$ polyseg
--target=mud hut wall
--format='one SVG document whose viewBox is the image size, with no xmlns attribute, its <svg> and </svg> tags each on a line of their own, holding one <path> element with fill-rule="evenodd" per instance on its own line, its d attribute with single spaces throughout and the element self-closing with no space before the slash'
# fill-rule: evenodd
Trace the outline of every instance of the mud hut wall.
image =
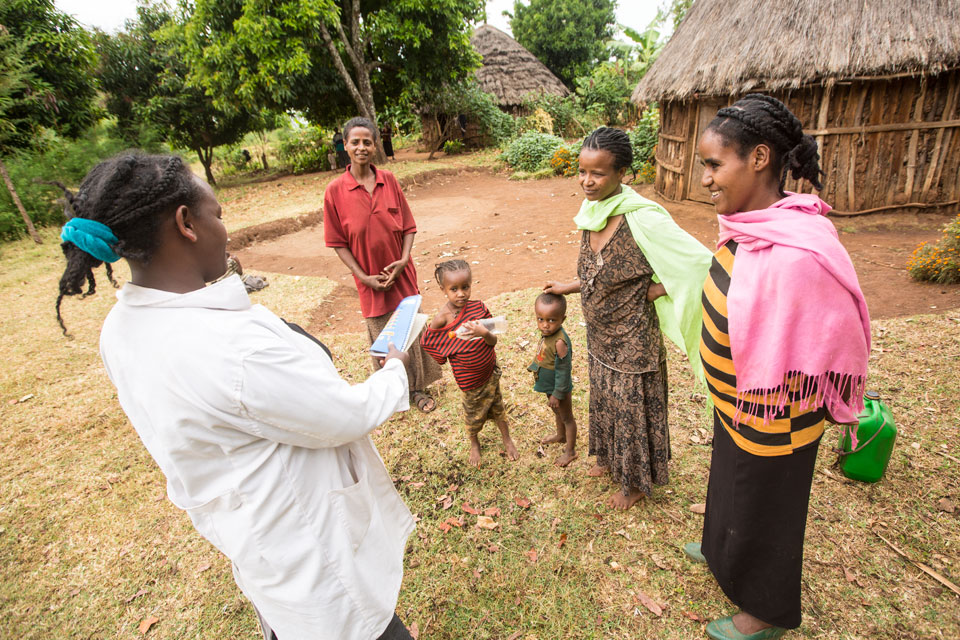
<svg viewBox="0 0 960 640">
<path fill-rule="evenodd" d="M 658 193 L 669 199 L 680 200 L 686 197 L 686 183 L 689 172 L 688 162 L 695 153 L 692 142 L 695 133 L 690 130 L 691 124 L 695 119 L 696 105 L 692 100 L 685 102 L 671 102 L 661 105 L 660 116 L 660 131 L 656 151 L 656 169 L 655 188 Z"/>
<path fill-rule="evenodd" d="M 847 81 L 769 92 L 783 101 L 800 118 L 806 132 L 817 138 L 821 153 L 821 166 L 826 175 L 820 196 L 833 205 L 837 213 L 859 213 L 887 210 L 947 207 L 960 202 L 960 69 L 931 76 L 896 76 Z M 658 144 L 656 190 L 672 200 L 689 198 L 696 159 L 696 123 L 702 102 L 718 98 L 705 97 L 686 102 L 665 102 L 661 104 L 661 136 Z M 809 183 L 788 178 L 785 187 L 789 191 L 814 192 Z"/>
<path fill-rule="evenodd" d="M 817 139 L 821 152 L 821 165 L 826 175 L 821 196 L 835 207 L 838 213 L 950 206 L 960 199 L 960 69 L 931 76 L 879 78 L 812 87 L 778 95 L 800 118 L 807 132 Z M 788 179 L 787 190 L 813 191 L 808 183 Z"/>
</svg>

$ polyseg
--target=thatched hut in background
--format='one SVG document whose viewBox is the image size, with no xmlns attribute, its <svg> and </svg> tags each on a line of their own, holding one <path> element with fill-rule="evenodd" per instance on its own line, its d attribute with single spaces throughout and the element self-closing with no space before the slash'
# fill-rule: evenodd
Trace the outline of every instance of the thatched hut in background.
<svg viewBox="0 0 960 640">
<path fill-rule="evenodd" d="M 960 199 L 960 3 L 955 0 L 906 0 L 902 2 L 830 0 L 697 0 L 653 66 L 633 92 L 632 101 L 638 104 L 660 102 L 661 130 L 657 153 L 656 191 L 669 198 L 709 201 L 707 190 L 700 184 L 702 169 L 696 155 L 696 140 L 718 109 L 751 92 L 766 92 L 784 101 L 818 140 L 826 180 L 821 196 L 841 213 L 933 209 L 956 206 Z M 787 189 L 798 190 L 801 186 L 789 179 Z"/>
<path fill-rule="evenodd" d="M 539 93 L 564 97 L 570 94 L 569 89 L 538 59 L 509 35 L 490 25 L 485 24 L 476 28 L 471 38 L 471 43 L 483 59 L 482 66 L 475 74 L 482 90 L 496 96 L 501 109 L 516 114 L 520 114 L 524 97 Z"/>
<path fill-rule="evenodd" d="M 482 91 L 494 95 L 501 109 L 514 115 L 522 115 L 524 98 L 531 94 L 542 94 L 568 96 L 570 91 L 543 63 L 511 37 L 493 26 L 485 24 L 476 28 L 471 38 L 471 43 L 482 58 L 482 66 L 474 72 Z M 437 142 L 438 137 L 462 139 L 467 146 L 480 146 L 484 143 L 477 124 L 467 119 L 463 123 L 463 130 L 458 130 L 451 118 L 456 118 L 458 114 L 432 113 L 428 108 L 422 116 L 424 142 L 432 148 Z"/>
</svg>

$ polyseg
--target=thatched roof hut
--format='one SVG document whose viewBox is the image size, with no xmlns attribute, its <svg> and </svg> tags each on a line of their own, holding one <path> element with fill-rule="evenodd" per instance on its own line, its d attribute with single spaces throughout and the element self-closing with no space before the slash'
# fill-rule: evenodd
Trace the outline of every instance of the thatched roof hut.
<svg viewBox="0 0 960 640">
<path fill-rule="evenodd" d="M 476 28 L 471 38 L 471 43 L 483 59 L 482 67 L 476 71 L 476 77 L 483 91 L 495 95 L 502 109 L 515 110 L 519 108 L 525 96 L 532 93 L 542 93 L 565 96 L 571 92 L 541 61 L 507 34 L 492 26 L 485 24 Z"/>
<path fill-rule="evenodd" d="M 960 203 L 960 3 L 955 0 L 906 0 L 902 2 L 831 0 L 696 0 L 682 23 L 632 95 L 634 103 L 660 102 L 661 132 L 657 155 L 657 191 L 669 198 L 709 201 L 706 190 L 700 185 L 701 168 L 696 158 L 696 140 L 719 108 L 750 92 L 767 92 L 781 99 L 793 110 L 820 144 L 823 167 L 827 175 L 822 196 L 842 213 L 949 207 Z M 790 182 L 787 188 L 800 189 L 800 185 Z"/>
</svg>

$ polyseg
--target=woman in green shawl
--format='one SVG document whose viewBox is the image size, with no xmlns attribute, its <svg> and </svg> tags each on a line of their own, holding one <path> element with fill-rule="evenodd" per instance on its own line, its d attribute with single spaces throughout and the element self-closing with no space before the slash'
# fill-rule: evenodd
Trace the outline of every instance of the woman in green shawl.
<svg viewBox="0 0 960 640">
<path fill-rule="evenodd" d="M 667 484 L 670 452 L 667 412 L 666 352 L 661 330 L 686 353 L 697 379 L 703 380 L 698 351 L 701 322 L 700 295 L 711 261 L 710 251 L 675 224 L 664 208 L 620 184 L 633 157 L 629 136 L 623 131 L 602 126 L 585 138 L 579 158 L 579 181 L 586 198 L 574 221 L 582 233 L 576 281 L 569 283 L 550 282 L 544 290 L 559 294 L 580 293 L 586 327 L 590 385 L 589 418 L 589 453 L 596 456 L 596 464 L 588 473 L 594 477 L 609 473 L 620 488 L 607 502 L 617 509 L 628 509 L 657 485 Z"/>
</svg>

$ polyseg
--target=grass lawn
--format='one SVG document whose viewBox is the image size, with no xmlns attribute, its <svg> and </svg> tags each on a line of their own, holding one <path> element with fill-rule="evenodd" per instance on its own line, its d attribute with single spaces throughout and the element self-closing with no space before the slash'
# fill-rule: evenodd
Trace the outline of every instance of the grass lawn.
<svg viewBox="0 0 960 640">
<path fill-rule="evenodd" d="M 512 464 L 501 456 L 493 424 L 483 430 L 484 460 L 480 470 L 469 467 L 458 391 L 448 371 L 439 388 L 439 409 L 425 416 L 413 410 L 395 417 L 372 435 L 401 493 L 420 521 L 409 543 L 398 613 L 426 639 L 701 638 L 705 621 L 733 611 L 707 570 L 686 561 L 680 543 L 698 538 L 703 519 L 689 507 L 704 500 L 710 454 L 707 409 L 678 352 L 670 348 L 672 481 L 628 513 L 615 513 L 602 505 L 613 488 L 607 481 L 587 478 L 585 345 L 577 296 L 572 297 L 566 328 L 575 342 L 575 413 L 580 424 L 579 459 L 568 471 L 552 466 L 558 447 L 540 449 L 537 440 L 552 429 L 552 417 L 525 370 L 536 342 L 531 289 L 485 300 L 495 314 L 505 313 L 512 324 L 497 349 L 504 376 L 502 386 L 521 460 Z M 165 499 L 164 479 L 122 414 L 98 356 L 98 330 L 115 297 L 101 270 L 97 295 L 64 301 L 63 314 L 73 339 L 62 337 L 52 310 L 63 262 L 53 229 L 45 231 L 42 247 L 25 240 L 0 247 L 0 359 L 0 636 L 7 638 L 140 638 L 140 623 L 158 618 L 146 634 L 151 638 L 259 638 L 254 612 L 233 583 L 228 562 L 194 531 L 188 517 Z M 879 390 L 894 413 L 900 434 L 886 478 L 873 486 L 846 480 L 831 466 L 837 431 L 830 427 L 820 452 L 808 520 L 803 598 L 805 622 L 792 637 L 843 639 L 960 638 L 960 598 L 890 550 L 876 532 L 954 583 L 960 582 L 960 508 L 960 456 L 956 430 L 960 421 L 960 309 L 940 314 L 875 322 L 869 388 Z M 312 311 L 334 285 L 326 279 L 266 274 L 271 286 L 253 298 L 306 327 Z M 363 334 L 322 334 L 345 378 L 361 382 L 368 374 Z M 494 508 L 495 529 L 477 528 L 478 516 L 463 511 L 464 502 L 478 509 Z M 658 616 L 640 601 L 658 603 Z"/>
</svg>

